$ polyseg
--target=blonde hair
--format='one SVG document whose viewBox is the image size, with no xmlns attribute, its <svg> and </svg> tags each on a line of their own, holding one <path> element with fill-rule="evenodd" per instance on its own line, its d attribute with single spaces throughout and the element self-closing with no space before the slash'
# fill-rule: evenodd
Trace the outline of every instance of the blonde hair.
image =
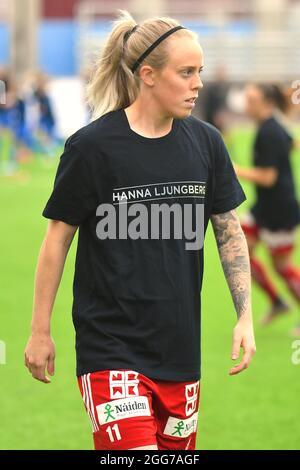
<svg viewBox="0 0 300 470">
<path fill-rule="evenodd" d="M 135 62 L 161 35 L 180 24 L 177 20 L 167 17 L 153 17 L 142 22 L 128 38 L 124 46 L 124 39 L 137 24 L 133 18 L 127 10 L 118 10 L 119 18 L 113 22 L 113 28 L 105 42 L 102 52 L 96 62 L 90 81 L 87 86 L 87 100 L 92 112 L 92 119 L 96 119 L 111 111 L 127 107 L 134 102 L 138 95 L 140 86 L 139 68 L 146 64 L 158 69 L 162 69 L 168 60 L 167 44 L 168 38 L 162 41 L 144 60 L 133 74 L 131 70 Z M 173 33 L 181 37 L 187 36 L 197 41 L 197 34 L 187 29 L 181 29 Z"/>
</svg>

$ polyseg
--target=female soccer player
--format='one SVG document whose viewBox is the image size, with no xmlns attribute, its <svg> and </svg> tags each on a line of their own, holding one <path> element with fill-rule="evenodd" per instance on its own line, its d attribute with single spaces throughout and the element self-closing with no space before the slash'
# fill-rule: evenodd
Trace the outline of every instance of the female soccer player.
<svg viewBox="0 0 300 470">
<path fill-rule="evenodd" d="M 267 84 L 253 84 L 246 87 L 246 93 L 247 113 L 259 124 L 254 145 L 254 156 L 252 168 L 235 167 L 238 176 L 255 184 L 257 198 L 253 208 L 242 217 L 242 227 L 246 235 L 250 254 L 251 269 L 253 277 L 268 296 L 272 306 L 261 322 L 266 325 L 280 315 L 288 311 L 289 307 L 281 298 L 276 288 L 269 277 L 263 265 L 254 255 L 255 248 L 259 240 L 263 241 L 268 247 L 275 270 L 286 283 L 288 288 L 300 304 L 300 271 L 293 264 L 291 259 L 295 246 L 296 230 L 300 220 L 299 205 L 296 198 L 294 182 L 290 160 L 290 152 L 293 145 L 293 141 L 286 128 L 278 119 L 277 109 L 284 111 L 286 105 L 284 92 L 277 85 Z M 292 335 L 300 336 L 300 324 L 293 330 Z"/>
<path fill-rule="evenodd" d="M 232 359 L 238 359 L 241 346 L 244 351 L 241 361 L 231 369 L 230 374 L 237 374 L 248 366 L 255 351 L 250 295 L 251 272 L 246 240 L 234 210 L 245 198 L 220 134 L 215 128 L 190 115 L 202 84 L 199 74 L 203 65 L 202 50 L 195 34 L 168 17 L 147 19 L 137 26 L 128 12 L 122 10 L 108 38 L 89 87 L 89 99 L 94 111 L 94 120 L 67 139 L 60 161 L 52 194 L 43 212 L 44 216 L 51 219 L 38 261 L 31 337 L 25 352 L 26 364 L 35 379 L 48 383 L 45 367 L 51 376 L 54 371 L 54 344 L 50 335 L 50 315 L 70 244 L 78 227 L 79 231 L 74 283 L 73 319 L 76 331 L 77 372 L 79 388 L 92 423 L 95 449 L 195 449 L 200 383 L 200 295 L 203 272 L 203 244 L 187 248 L 188 231 L 204 235 L 209 218 L 212 222 L 223 266 L 236 308 L 238 319 L 233 335 Z M 170 227 L 170 209 L 174 217 L 174 224 Z M 164 226 L 159 225 L 156 218 L 157 212 Z"/>
</svg>

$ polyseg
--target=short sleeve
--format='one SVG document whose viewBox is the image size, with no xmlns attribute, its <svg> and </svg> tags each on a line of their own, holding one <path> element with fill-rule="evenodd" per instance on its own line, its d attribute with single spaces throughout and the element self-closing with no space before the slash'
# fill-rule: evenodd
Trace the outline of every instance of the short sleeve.
<svg viewBox="0 0 300 470">
<path fill-rule="evenodd" d="M 283 144 L 281 136 L 277 133 L 270 130 L 261 130 L 258 136 L 256 147 L 256 166 L 265 167 L 274 167 L 279 169 L 280 165 L 280 157 L 282 152 Z"/>
<path fill-rule="evenodd" d="M 96 201 L 95 192 L 93 186 L 92 172 L 88 165 L 87 159 L 68 138 L 65 144 L 64 150 L 60 158 L 54 182 L 52 193 L 42 213 L 44 217 L 55 220 L 60 220 L 71 225 L 79 225 L 96 210 Z"/>
<path fill-rule="evenodd" d="M 225 144 L 220 134 L 218 134 L 218 139 L 215 163 L 214 186 L 213 200 L 211 213 L 214 214 L 223 213 L 234 209 L 247 199 L 246 198 L 245 194 L 238 180 Z"/>
</svg>

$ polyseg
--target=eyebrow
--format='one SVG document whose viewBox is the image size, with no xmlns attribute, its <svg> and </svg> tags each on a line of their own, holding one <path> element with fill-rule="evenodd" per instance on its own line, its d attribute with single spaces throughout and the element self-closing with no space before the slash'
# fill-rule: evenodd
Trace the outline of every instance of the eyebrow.
<svg viewBox="0 0 300 470">
<path fill-rule="evenodd" d="M 184 65 L 186 66 L 180 66 L 180 68 L 184 69 L 183 68 L 197 69 L 197 67 L 189 65 Z M 201 70 L 205 67 L 204 66 L 205 65 L 200 66 L 200 70 Z"/>
</svg>

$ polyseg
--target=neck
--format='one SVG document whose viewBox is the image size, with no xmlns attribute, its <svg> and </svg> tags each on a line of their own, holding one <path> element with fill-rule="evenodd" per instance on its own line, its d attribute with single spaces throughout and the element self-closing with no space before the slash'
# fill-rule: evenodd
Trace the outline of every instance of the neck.
<svg viewBox="0 0 300 470">
<path fill-rule="evenodd" d="M 269 110 L 262 111 L 259 116 L 257 120 L 257 121 L 261 123 L 262 122 L 272 117 L 274 113 L 274 110 L 272 109 L 267 109 Z"/>
<path fill-rule="evenodd" d="M 159 107 L 155 102 L 145 99 L 142 100 L 138 98 L 130 106 L 124 109 L 126 113 L 130 127 L 134 131 L 145 137 L 154 138 L 161 137 L 167 134 L 172 130 L 173 118 L 169 116 L 164 115 Z"/>
</svg>

